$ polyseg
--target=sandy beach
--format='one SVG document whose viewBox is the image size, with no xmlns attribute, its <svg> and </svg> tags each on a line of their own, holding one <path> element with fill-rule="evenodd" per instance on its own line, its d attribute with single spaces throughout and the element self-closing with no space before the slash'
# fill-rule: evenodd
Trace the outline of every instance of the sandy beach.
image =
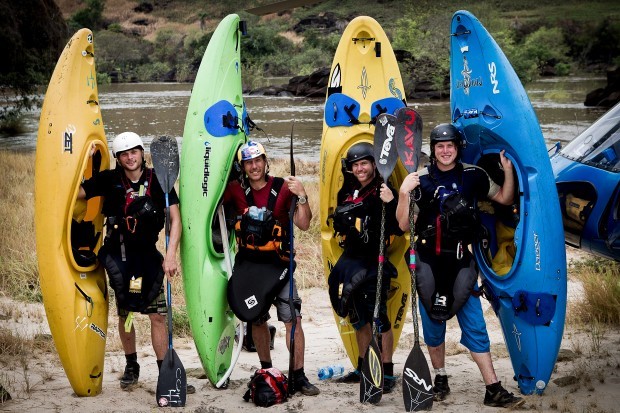
<svg viewBox="0 0 620 413">
<path fill-rule="evenodd" d="M 142 340 L 138 352 L 141 371 L 139 384 L 129 392 L 120 390 L 118 382 L 125 364 L 123 351 L 110 349 L 106 354 L 103 390 L 97 397 L 79 398 L 74 394 L 55 353 L 35 352 L 35 357 L 27 361 L 27 370 L 16 360 L 10 360 L 0 351 L 0 379 L 13 398 L 0 406 L 0 411 L 21 412 L 147 412 L 157 410 L 154 393 L 157 382 L 157 370 L 154 353 L 148 340 Z M 619 412 L 620 400 L 620 329 L 573 326 L 568 320 L 556 369 L 543 396 L 527 396 L 522 411 L 559 412 Z M 272 412 L 404 412 L 400 379 L 394 393 L 385 395 L 378 406 L 359 404 L 358 385 L 338 384 L 331 380 L 318 381 L 317 370 L 322 366 L 339 363 L 351 369 L 338 333 L 326 290 L 317 287 L 300 291 L 303 301 L 303 324 L 306 337 L 305 370 L 307 375 L 322 391 L 316 398 L 296 394 L 285 403 L 270 407 Z M 257 411 L 258 407 L 242 399 L 250 376 L 259 366 L 257 353 L 242 351 L 227 390 L 217 390 L 205 379 L 192 339 L 175 338 L 174 345 L 187 371 L 188 381 L 197 387 L 196 393 L 187 397 L 186 407 L 175 411 L 224 413 L 229 412 Z M 451 392 L 446 401 L 434 404 L 433 410 L 449 412 L 487 412 L 499 410 L 483 406 L 484 388 L 481 376 L 465 348 L 459 344 L 460 332 L 456 319 L 451 319 L 448 325 L 447 352 L 447 367 Z M 0 297 L 0 324 L 19 335 L 50 334 L 42 305 L 15 303 Z M 497 376 L 509 391 L 518 392 L 498 321 L 487 302 L 483 300 Z M 395 372 L 402 376 L 402 369 L 413 343 L 413 325 L 409 316 L 394 356 Z M 277 328 L 275 348 L 272 352 L 274 366 L 286 372 L 288 363 L 283 324 L 277 321 L 272 309 L 272 322 Z M 580 300 L 579 285 L 569 280 L 569 308 Z M 109 335 L 117 335 L 115 317 L 111 313 Z M 14 305 L 19 305 L 19 317 L 6 315 Z M 138 335 L 148 335 L 148 330 L 143 328 Z"/>
</svg>

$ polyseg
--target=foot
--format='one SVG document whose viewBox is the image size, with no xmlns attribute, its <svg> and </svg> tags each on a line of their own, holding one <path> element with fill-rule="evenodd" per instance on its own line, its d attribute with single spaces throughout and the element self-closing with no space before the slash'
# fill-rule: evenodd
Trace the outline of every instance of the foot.
<svg viewBox="0 0 620 413">
<path fill-rule="evenodd" d="M 186 387 L 186 394 L 194 394 L 196 392 L 196 388 L 192 385 L 191 384 L 187 384 Z"/>
<path fill-rule="evenodd" d="M 436 375 L 434 382 L 433 393 L 434 391 L 434 396 L 433 401 L 441 401 L 445 400 L 447 396 L 450 392 L 450 389 L 448 383 L 448 375 Z"/>
<path fill-rule="evenodd" d="M 336 382 L 339 383 L 359 383 L 360 381 L 360 374 L 358 370 L 354 370 L 346 375 L 337 379 Z"/>
<path fill-rule="evenodd" d="M 498 382 L 498 391 L 492 392 L 487 389 L 485 395 L 484 401 L 484 405 L 495 407 L 510 408 L 515 408 L 520 406 L 524 404 L 525 400 L 523 398 L 515 396 L 514 394 L 509 392 L 501 386 L 501 382 Z"/>
<path fill-rule="evenodd" d="M 120 387 L 124 390 L 129 388 L 137 383 L 139 377 L 140 367 L 138 363 L 128 363 L 125 368 L 124 374 L 120 380 Z"/>
<path fill-rule="evenodd" d="M 397 379 L 395 376 L 392 376 L 384 375 L 383 392 L 385 394 L 391 393 L 396 385 Z"/>
<path fill-rule="evenodd" d="M 304 375 L 295 378 L 295 390 L 300 391 L 303 395 L 310 396 L 314 396 L 319 394 L 320 390 L 315 386 L 309 382 L 308 378 Z"/>
</svg>

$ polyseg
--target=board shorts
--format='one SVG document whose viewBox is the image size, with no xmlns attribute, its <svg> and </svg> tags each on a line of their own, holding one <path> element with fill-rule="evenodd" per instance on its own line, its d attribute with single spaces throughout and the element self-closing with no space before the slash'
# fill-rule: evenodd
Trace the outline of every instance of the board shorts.
<svg viewBox="0 0 620 413">
<path fill-rule="evenodd" d="M 156 313 L 161 314 L 167 314 L 168 309 L 167 305 L 166 296 L 163 285 L 162 286 L 158 295 L 140 314 L 152 314 Z M 119 317 L 127 318 L 129 311 L 118 307 L 117 303 L 117 313 Z"/>
<path fill-rule="evenodd" d="M 359 330 L 370 322 L 372 327 L 376 297 L 376 279 L 372 279 L 363 285 L 353 293 L 353 298 L 349 310 L 349 320 L 355 331 Z M 379 320 L 378 331 L 383 334 L 391 329 L 391 324 L 387 312 L 387 297 L 390 284 L 390 278 L 383 279 L 382 288 L 380 299 L 379 312 Z"/>
<path fill-rule="evenodd" d="M 276 309 L 278 320 L 285 323 L 290 323 L 292 320 L 289 302 L 290 279 L 288 280 L 278 294 L 274 302 Z M 293 300 L 296 316 L 301 318 L 301 307 L 302 301 L 298 294 L 296 283 L 293 283 Z M 261 325 L 268 321 L 271 317 L 268 311 L 267 313 L 254 322 L 252 323 L 255 325 Z"/>
<path fill-rule="evenodd" d="M 485 353 L 490 351 L 490 342 L 483 314 L 480 298 L 472 294 L 460 310 L 456 314 L 457 319 L 461 330 L 461 336 L 460 343 L 473 353 Z M 420 301 L 419 307 L 422 323 L 425 344 L 432 347 L 436 347 L 445 342 L 446 326 L 446 321 L 438 321 L 431 319 Z"/>
</svg>

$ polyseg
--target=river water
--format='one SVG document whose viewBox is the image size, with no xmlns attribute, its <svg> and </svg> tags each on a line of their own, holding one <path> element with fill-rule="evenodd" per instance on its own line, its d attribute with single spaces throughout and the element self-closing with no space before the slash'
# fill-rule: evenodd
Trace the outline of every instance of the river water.
<svg viewBox="0 0 620 413">
<path fill-rule="evenodd" d="M 162 135 L 182 136 L 186 112 L 191 92 L 192 84 L 164 83 L 103 85 L 99 87 L 99 97 L 106 133 L 109 140 L 121 132 L 131 130 L 143 136 L 147 147 L 154 136 Z M 295 157 L 313 161 L 319 161 L 324 99 L 245 96 L 246 103 L 250 117 L 263 131 L 253 131 L 251 137 L 265 143 L 270 157 L 286 157 L 289 153 L 289 141 L 292 127 L 294 123 L 294 147 Z M 559 141 L 565 143 L 570 141 L 605 112 L 603 108 L 587 108 L 583 104 L 586 94 L 592 90 L 605 85 L 605 78 L 566 77 L 545 79 L 528 84 L 526 88 L 538 117 L 548 147 Z M 449 99 L 441 100 L 411 100 L 408 104 L 419 112 L 424 122 L 424 135 L 426 138 L 436 124 L 449 121 Z M 25 134 L 0 139 L 0 149 L 35 151 L 39 115 L 37 111 L 27 114 L 25 123 L 27 130 Z"/>
</svg>

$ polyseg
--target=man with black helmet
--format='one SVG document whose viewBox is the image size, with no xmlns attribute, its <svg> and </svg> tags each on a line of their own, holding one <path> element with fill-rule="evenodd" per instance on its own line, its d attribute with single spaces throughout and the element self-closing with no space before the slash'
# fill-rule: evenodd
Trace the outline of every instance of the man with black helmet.
<svg viewBox="0 0 620 413">
<path fill-rule="evenodd" d="M 132 321 L 135 312 L 149 315 L 151 325 L 151 339 L 159 368 L 168 350 L 166 315 L 168 310 L 163 285 L 164 275 L 170 278 L 176 274 L 178 267 L 176 257 L 181 231 L 181 225 L 177 194 L 173 188 L 169 194 L 170 235 L 168 248 L 164 257 L 156 248 L 158 237 L 164 225 L 165 196 L 153 169 L 147 168 L 144 156 L 144 145 L 141 138 L 135 132 L 124 132 L 116 136 L 112 144 L 112 152 L 117 161 L 116 169 L 103 171 L 82 183 L 77 199 L 88 199 L 103 195 L 103 213 L 106 218 L 106 231 L 104 244 L 99 251 L 98 258 L 106 270 L 110 284 L 115 292 L 119 321 L 119 334 L 126 358 L 126 366 L 119 386 L 126 391 L 138 382 L 140 368 L 137 359 L 135 330 Z M 187 393 L 195 393 L 195 387 L 188 385 Z"/>
<path fill-rule="evenodd" d="M 402 235 L 395 217 L 396 205 L 396 191 L 383 181 L 377 171 L 374 157 L 373 144 L 361 142 L 350 147 L 345 158 L 345 182 L 338 195 L 338 206 L 333 215 L 334 232 L 341 237 L 343 253 L 329 275 L 328 282 L 331 302 L 334 309 L 341 317 L 348 317 L 355 331 L 359 352 L 358 367 L 337 381 L 344 383 L 360 382 L 360 372 L 364 356 L 372 338 L 372 326 L 376 295 L 380 241 L 382 203 L 385 203 L 386 216 L 385 229 L 385 237 L 388 241 L 392 235 Z M 390 393 L 394 388 L 396 381 L 393 371 L 392 357 L 394 340 L 390 321 L 387 314 L 387 295 L 390 285 L 390 279 L 397 276 L 397 270 L 389 260 L 384 260 L 378 329 L 381 334 L 381 351 L 384 370 L 383 393 Z"/>
<path fill-rule="evenodd" d="M 471 293 L 478 290 L 477 281 L 478 276 L 474 258 L 468 247 L 474 241 L 479 228 L 475 201 L 487 198 L 500 204 L 509 205 L 513 202 L 515 188 L 512 163 L 501 150 L 500 160 L 504 175 L 504 183 L 500 188 L 481 167 L 460 163 L 460 153 L 463 141 L 460 131 L 451 124 L 440 124 L 433 129 L 430 136 L 431 164 L 418 172 L 411 173 L 404 180 L 400 188 L 396 215 L 402 230 L 409 230 L 409 203 L 412 190 L 418 207 L 416 220 L 417 252 L 417 288 L 420 299 L 420 309 L 424 338 L 436 375 L 433 388 L 435 401 L 443 401 L 450 392 L 445 365 L 445 343 L 446 321 L 456 315 L 462 332 L 461 343 L 469 350 L 481 373 L 486 387 L 484 404 L 497 407 L 516 407 L 524 403 L 523 399 L 514 395 L 503 388 L 495 373 L 490 352 L 490 344 L 479 296 Z"/>
<path fill-rule="evenodd" d="M 293 176 L 283 178 L 268 176 L 269 166 L 263 145 L 255 141 L 249 141 L 238 149 L 238 160 L 242 170 L 240 180 L 231 181 L 226 188 L 223 201 L 225 205 L 233 208 L 237 217 L 235 226 L 238 248 L 232 275 L 228 287 L 229 305 L 241 320 L 248 319 L 252 324 L 252 336 L 262 369 L 272 367 L 270 348 L 271 338 L 267 322 L 270 317 L 268 310 L 274 302 L 278 319 L 285 324 L 287 338 L 285 343 L 290 344 L 293 316 L 296 317 L 294 360 L 294 371 L 289 373 L 289 380 L 294 382 L 293 388 L 305 395 L 312 396 L 319 394 L 319 389 L 310 383 L 304 372 L 305 339 L 301 321 L 301 302 L 294 280 L 288 273 L 290 252 L 288 245 L 289 214 L 294 197 L 297 196 L 293 221 L 294 225 L 305 232 L 309 227 L 312 216 L 303 182 Z M 245 288 L 249 285 L 261 288 L 269 286 L 264 297 L 252 290 L 248 299 Z M 293 299 L 296 315 L 292 314 L 289 302 L 290 284 L 293 279 Z"/>
</svg>

